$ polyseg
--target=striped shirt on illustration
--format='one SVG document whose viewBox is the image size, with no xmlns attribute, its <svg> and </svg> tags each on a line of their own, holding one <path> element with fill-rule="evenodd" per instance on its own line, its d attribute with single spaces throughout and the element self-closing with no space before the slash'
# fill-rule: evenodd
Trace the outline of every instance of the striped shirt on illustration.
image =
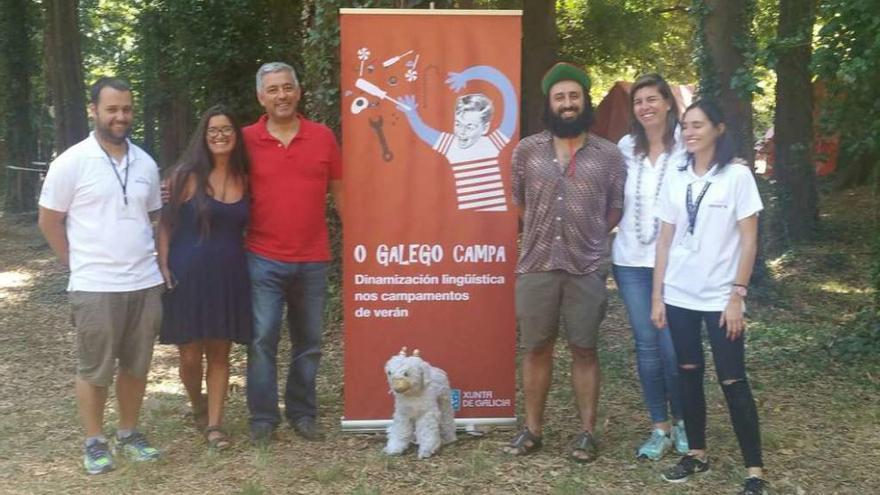
<svg viewBox="0 0 880 495">
<path fill-rule="evenodd" d="M 459 210 L 490 211 L 507 211 L 507 205 L 501 171 L 498 159 L 500 152 L 511 139 L 498 129 L 486 136 L 482 136 L 472 145 L 466 148 L 460 147 L 454 134 L 442 132 L 432 148 L 446 157 L 452 167 L 454 176 Z"/>
</svg>

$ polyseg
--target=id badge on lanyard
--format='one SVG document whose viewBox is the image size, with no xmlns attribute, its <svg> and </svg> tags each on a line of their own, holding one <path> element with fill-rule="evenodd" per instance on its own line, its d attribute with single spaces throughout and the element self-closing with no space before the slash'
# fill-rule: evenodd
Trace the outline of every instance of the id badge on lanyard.
<svg viewBox="0 0 880 495">
<path fill-rule="evenodd" d="M 125 165 L 124 176 L 120 174 L 114 161 L 108 152 L 102 148 L 106 155 L 109 163 L 121 190 L 122 196 L 122 201 L 117 202 L 117 220 L 138 220 L 138 213 L 136 208 L 129 204 L 128 190 L 129 174 L 131 165 L 129 155 L 129 150 L 126 148 L 125 159 Z"/>
<path fill-rule="evenodd" d="M 696 234 L 696 224 L 697 216 L 700 206 L 711 183 L 708 181 L 701 181 L 688 184 L 686 195 L 686 208 L 688 216 L 688 225 L 680 243 L 684 248 L 692 252 L 699 251 L 699 240 Z M 695 202 L 693 198 L 693 184 L 702 184 L 702 188 Z"/>
</svg>

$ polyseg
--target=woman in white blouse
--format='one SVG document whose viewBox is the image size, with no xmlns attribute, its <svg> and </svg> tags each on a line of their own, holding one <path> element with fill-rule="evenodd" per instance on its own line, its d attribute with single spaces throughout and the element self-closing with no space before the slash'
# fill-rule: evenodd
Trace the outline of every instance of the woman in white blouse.
<svg viewBox="0 0 880 495">
<path fill-rule="evenodd" d="M 706 404 L 703 386 L 704 360 L 702 344 L 702 326 L 706 328 L 718 377 L 747 472 L 741 495 L 764 494 L 763 465 L 758 414 L 746 374 L 744 360 L 744 302 L 757 251 L 757 215 L 764 208 L 751 170 L 734 157 L 735 149 L 726 127 L 721 109 L 715 103 L 704 100 L 690 105 L 682 117 L 682 134 L 688 154 L 685 167 L 681 172 L 669 176 L 661 196 L 657 214 L 661 222 L 657 245 L 652 301 L 652 320 L 658 328 L 669 326 L 678 360 L 683 410 L 690 450 L 675 466 L 663 473 L 663 479 L 672 482 L 683 482 L 693 475 L 709 471 L 709 462 L 706 452 Z"/>
<path fill-rule="evenodd" d="M 656 331 L 651 321 L 651 297 L 656 239 L 659 231 L 659 223 L 655 215 L 657 200 L 663 183 L 670 174 L 675 174 L 684 163 L 685 155 L 678 124 L 678 107 L 667 82 L 658 74 L 647 74 L 637 79 L 630 90 L 631 132 L 620 140 L 618 145 L 627 162 L 624 211 L 612 249 L 613 273 L 627 311 L 634 338 L 638 373 L 645 403 L 653 426 L 650 436 L 636 451 L 637 457 L 658 460 L 674 446 L 681 455 L 689 451 L 681 413 L 676 356 L 669 331 Z"/>
</svg>

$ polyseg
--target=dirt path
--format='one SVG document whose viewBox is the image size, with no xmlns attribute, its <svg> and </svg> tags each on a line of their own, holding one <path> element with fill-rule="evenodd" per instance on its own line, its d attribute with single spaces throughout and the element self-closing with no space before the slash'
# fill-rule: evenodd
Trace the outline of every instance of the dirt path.
<svg viewBox="0 0 880 495">
<path fill-rule="evenodd" d="M 66 275 L 54 259 L 29 218 L 0 217 L 0 492 L 5 493 L 385 493 L 593 493 L 604 494 L 655 493 L 732 493 L 740 481 L 739 455 L 722 398 L 712 378 L 707 377 L 713 473 L 698 481 L 675 487 L 659 481 L 659 472 L 672 458 L 656 463 L 635 462 L 632 451 L 649 431 L 634 370 L 631 337 L 615 295 L 600 344 L 604 377 L 599 430 L 602 456 L 592 466 L 577 466 L 564 459 L 565 443 L 576 427 L 565 354 L 561 352 L 549 401 L 544 451 L 527 459 L 511 459 L 497 453 L 510 434 L 498 431 L 480 439 L 465 438 L 429 461 L 416 461 L 413 455 L 389 459 L 380 453 L 383 437 L 343 434 L 337 429 L 342 410 L 341 338 L 338 328 L 328 332 L 319 383 L 320 421 L 329 435 L 325 443 L 311 444 L 300 441 L 287 429 L 280 430 L 280 440 L 264 452 L 247 445 L 246 410 L 243 393 L 244 349 L 236 348 L 227 426 L 236 442 L 232 450 L 218 455 L 205 452 L 202 440 L 185 416 L 188 409 L 175 370 L 176 351 L 158 345 L 141 425 L 164 454 L 160 461 L 149 465 L 122 465 L 112 474 L 89 478 L 82 472 L 79 446 L 81 439 L 72 396 L 73 336 L 65 294 Z M 828 267 L 826 251 L 804 252 L 802 262 L 777 261 L 777 305 L 756 304 L 749 347 L 749 367 L 759 404 L 768 472 L 777 494 L 880 493 L 875 453 L 880 452 L 880 374 L 876 365 L 843 363 L 831 358 L 824 346 L 830 336 L 846 328 L 869 297 L 864 254 L 839 258 Z M 830 249 L 853 250 L 862 240 L 856 236 Z M 114 429 L 116 408 L 108 406 L 107 433 Z M 854 197 L 838 209 L 869 207 Z M 859 226 L 834 223 L 844 232 Z"/>
</svg>

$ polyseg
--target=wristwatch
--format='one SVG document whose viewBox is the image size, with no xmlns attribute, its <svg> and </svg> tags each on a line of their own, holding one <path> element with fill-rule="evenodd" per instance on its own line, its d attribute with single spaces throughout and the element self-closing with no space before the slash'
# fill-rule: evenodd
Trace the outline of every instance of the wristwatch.
<svg viewBox="0 0 880 495">
<path fill-rule="evenodd" d="M 733 284 L 733 292 L 740 296 L 740 297 L 744 298 L 748 295 L 748 291 L 747 286 L 740 284 Z"/>
</svg>

